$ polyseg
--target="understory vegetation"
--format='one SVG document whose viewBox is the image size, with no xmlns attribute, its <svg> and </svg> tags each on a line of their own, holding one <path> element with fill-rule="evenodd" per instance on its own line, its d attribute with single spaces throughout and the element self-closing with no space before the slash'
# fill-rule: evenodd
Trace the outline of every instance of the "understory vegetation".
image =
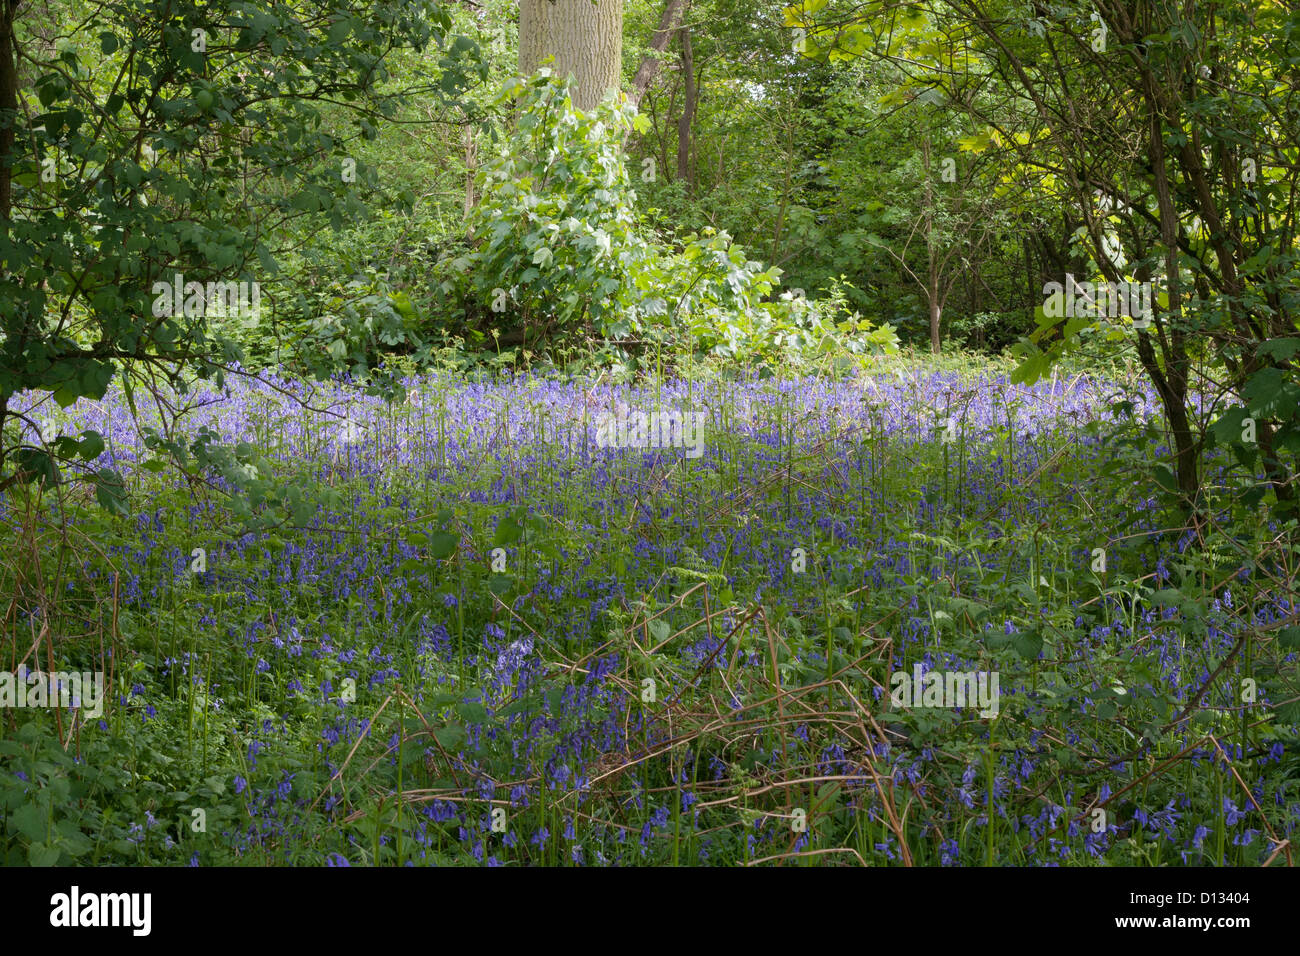
<svg viewBox="0 0 1300 956">
<path fill-rule="evenodd" d="M 1300 817 L 1300 616 L 1296 604 L 1300 241 L 1296 237 L 1300 12 L 1266 1 L 1249 10 L 1115 3 L 596 0 L 177 3 L 46 0 L 0 10 L 0 865 L 1292 866 Z M 566 37 L 549 33 L 542 67 L 522 69 L 530 16 L 557 5 L 615 35 L 607 87 L 555 67 Z"/>
<path fill-rule="evenodd" d="M 109 662 L 109 700 L 98 722 L 70 712 L 25 712 L 5 747 L 10 862 L 179 863 L 736 863 L 823 853 L 871 863 L 1260 864 L 1297 821 L 1295 627 L 1289 627 L 1291 554 L 1262 523 L 1252 537 L 1218 527 L 1171 529 L 1159 523 L 1160 504 L 1126 477 L 1154 449 L 1153 400 L 1085 375 L 1019 388 L 998 368 L 956 361 L 942 371 L 907 362 L 869 376 L 740 379 L 704 376 L 626 383 L 522 377 L 467 383 L 446 374 L 407 379 L 401 402 L 366 397 L 346 385 L 238 381 L 226 391 L 195 389 L 187 426 L 245 446 L 247 466 L 287 487 L 285 521 L 253 531 L 220 498 L 162 472 L 120 396 L 52 416 L 64 434 L 93 429 L 109 438 L 108 461 L 128 474 L 129 511 L 114 518 L 78 494 L 10 506 L 25 546 L 63 556 L 54 566 L 6 568 L 23 640 Z M 679 449 L 598 448 L 592 438 L 598 413 L 623 406 L 703 414 L 706 454 L 693 459 Z M 890 674 L 920 668 L 999 673 L 998 712 L 891 707 Z M 45 508 L 76 530 L 61 542 Z"/>
</svg>

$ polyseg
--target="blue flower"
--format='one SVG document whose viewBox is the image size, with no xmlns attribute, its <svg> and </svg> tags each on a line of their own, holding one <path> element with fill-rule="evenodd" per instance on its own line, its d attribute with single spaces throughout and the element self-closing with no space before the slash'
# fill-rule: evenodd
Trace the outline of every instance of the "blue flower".
<svg viewBox="0 0 1300 956">
<path fill-rule="evenodd" d="M 1260 832 L 1258 829 L 1247 829 L 1233 838 L 1233 845 L 1248 846 L 1252 844 L 1254 839 Z"/>
</svg>

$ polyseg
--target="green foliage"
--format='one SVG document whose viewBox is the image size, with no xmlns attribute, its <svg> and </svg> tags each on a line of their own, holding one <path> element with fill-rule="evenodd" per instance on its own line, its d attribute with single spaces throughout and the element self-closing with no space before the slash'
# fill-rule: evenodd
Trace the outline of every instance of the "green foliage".
<svg viewBox="0 0 1300 956">
<path fill-rule="evenodd" d="M 533 78 L 513 81 L 502 93 L 501 103 L 515 105 L 515 126 L 497 159 L 485 168 L 480 182 L 482 199 L 469 223 L 481 246 L 451 262 L 484 306 L 498 312 L 517 310 L 511 318 L 530 332 L 539 326 L 548 333 L 590 331 L 617 342 L 667 344 L 686 352 L 765 363 L 823 354 L 838 349 L 859 354 L 890 351 L 897 341 L 889 327 L 875 329 L 857 314 L 834 318 L 845 306 L 844 297 L 805 310 L 803 300 L 764 301 L 779 284 L 780 270 L 751 260 L 727 233 L 708 228 L 672 244 L 655 237 L 637 213 L 621 144 L 631 127 L 645 128 L 632 109 L 609 98 L 588 114 L 574 109 L 566 86 L 543 71 Z"/>
<path fill-rule="evenodd" d="M 876 377 L 841 393 L 849 420 L 806 421 L 823 383 L 778 378 L 735 396 L 698 382 L 717 421 L 705 467 L 654 468 L 638 453 L 610 457 L 604 469 L 568 468 L 543 428 L 506 445 L 492 439 L 501 403 L 523 424 L 556 409 L 556 394 L 584 397 L 585 386 L 520 379 L 498 392 L 427 378 L 407 404 L 369 403 L 379 420 L 361 448 L 329 446 L 332 423 L 288 429 L 255 389 L 227 405 L 225 424 L 256 436 L 224 458 L 190 434 L 192 478 L 250 471 L 251 493 L 233 501 L 142 465 L 129 477 L 146 509 L 124 520 L 95 511 L 77 528 L 101 543 L 75 582 L 53 581 L 52 631 L 93 619 L 108 571 L 141 584 L 116 607 L 115 676 L 101 724 L 55 710 L 12 712 L 0 735 L 0 860 L 9 865 L 318 865 L 335 852 L 357 865 L 532 864 L 603 863 L 736 865 L 790 851 L 789 806 L 809 809 L 807 852 L 851 848 L 869 865 L 899 865 L 899 834 L 914 863 L 1257 865 L 1272 849 L 1261 833 L 1294 825 L 1295 628 L 1288 614 L 1260 625 L 1293 548 L 1267 528 L 1210 530 L 1203 549 L 1178 550 L 1175 536 L 1153 529 L 1149 490 L 1130 481 L 1162 439 L 1119 401 L 1107 420 L 1063 409 L 1026 420 L 1028 394 L 999 381 L 1007 368 L 957 353 L 934 361 L 889 359 L 909 388 Z M 1002 674 L 1001 709 L 995 720 L 947 708 L 897 708 L 871 690 L 929 652 Z M 869 779 L 807 780 L 847 774 L 826 748 L 842 747 L 848 707 L 871 713 L 878 768 L 910 822 L 894 830 Z M 268 475 L 323 474 L 288 526 L 246 532 L 241 506 L 285 485 Z M 912 430 L 966 392 L 982 400 L 950 445 Z M 1142 784 L 1108 806 L 1107 836 L 1089 848 L 1088 808 L 1137 775 Z M 608 500 L 629 486 L 653 521 L 609 521 Z M 841 282 L 803 308 L 840 323 L 850 298 Z M 516 640 L 535 646 L 539 667 L 506 673 L 501 656 Z M 590 582 L 635 582 L 593 619 Z M 514 455 L 470 454 L 443 470 L 439 445 L 472 449 L 476 440 Z M 0 563 L 0 585 L 23 601 L 30 583 L 8 557 Z M 1181 812 L 1167 831 L 1144 830 L 1141 820 L 1175 800 Z M 612 717 L 631 736 L 606 751 L 593 730 Z M 69 658 L 100 653 L 94 635 L 56 645 Z M 1237 694 L 1245 676 L 1259 683 L 1258 709 L 1243 713 Z M 488 801 L 508 809 L 508 839 L 487 826 Z M 787 576 L 789 547 L 808 548 L 807 571 Z M 596 657 L 609 675 L 608 690 L 589 695 Z M 186 570 L 193 546 L 209 547 L 207 571 Z M 726 637 L 716 667 L 702 664 L 698 651 Z M 1092 544 L 1109 550 L 1105 571 L 1087 570 Z M 1232 753 L 1226 762 L 1210 760 L 1208 733 Z M 515 801 L 514 780 L 550 780 Z M 1262 809 L 1247 808 L 1243 780 L 1249 772 Z M 882 411 L 896 412 L 896 428 L 871 427 Z M 639 696 L 646 676 L 658 682 L 657 701 Z M 419 435 L 415 460 L 391 454 Z M 557 775 L 567 761 L 584 767 L 582 779 Z M 356 680 L 356 700 L 339 699 L 343 680 Z M 491 566 L 495 547 L 509 556 L 504 574 Z M 790 500 L 812 521 L 788 522 Z M 206 812 L 206 831 L 191 827 L 195 808 Z M 1204 682 L 1205 697 L 1178 720 Z M 1226 822 L 1225 796 L 1242 812 Z M 431 799 L 454 801 L 426 816 Z"/>
<path fill-rule="evenodd" d="M 806 32 L 805 55 L 829 60 L 886 59 L 901 72 L 891 103 L 938 102 L 976 129 L 957 140 L 963 150 L 982 152 L 995 142 L 1004 153 L 1002 180 L 1022 183 L 1021 219 L 1037 225 L 1054 206 L 1064 210 L 1069 242 L 1054 251 L 1056 282 L 1071 270 L 1079 280 L 1155 284 L 1149 320 L 1137 326 L 1096 316 L 1036 313 L 1036 329 L 1024 338 L 1016 381 L 1033 382 L 1091 341 L 1133 351 L 1162 403 L 1172 459 L 1166 465 L 1189 517 L 1205 510 L 1206 447 L 1223 446 L 1246 472 L 1231 484 L 1248 507 L 1268 496 L 1275 515 L 1293 521 L 1300 513 L 1300 499 L 1294 487 L 1300 438 L 1296 417 L 1297 371 L 1275 352 L 1297 332 L 1300 212 L 1291 157 L 1300 147 L 1300 125 L 1264 104 L 1289 86 L 1282 76 L 1300 53 L 1300 14 L 1281 5 L 1201 7 L 1185 12 L 1159 7 L 1141 22 L 1082 3 L 1059 4 L 1050 17 L 1015 13 L 1002 2 L 903 4 L 875 0 L 846 9 L 827 0 L 808 0 L 786 8 L 786 23 Z M 996 106 L 979 101 L 990 87 L 1003 92 Z"/>
<path fill-rule="evenodd" d="M 479 182 L 482 198 L 469 222 L 470 234 L 483 243 L 469 261 L 471 287 L 486 307 L 500 311 L 512 300 L 525 327 L 537 322 L 556 331 L 594 326 L 617 335 L 620 319 L 634 303 L 634 275 L 652 252 L 637 228 L 632 191 L 621 152 L 622 139 L 634 122 L 635 110 L 608 98 L 587 114 L 573 107 L 567 85 L 543 69 L 533 78 L 516 80 L 501 91 L 499 106 L 517 104 L 513 129 L 497 157 L 484 168 Z"/>
<path fill-rule="evenodd" d="M 80 32 L 50 49 L 26 18 L 12 23 L 16 42 L 35 80 L 14 104 L 0 104 L 0 132 L 17 150 L 0 158 L 0 196 L 6 197 L 0 243 L 0 481 L 50 480 L 55 474 L 49 449 L 18 445 L 7 411 L 19 392 L 48 393 L 65 406 L 81 397 L 100 399 L 117 370 L 144 365 L 183 389 L 194 378 L 220 381 L 227 366 L 241 358 L 241 348 L 212 319 L 211 303 L 191 296 L 189 283 L 254 282 L 277 274 L 279 249 L 268 227 L 312 214 L 337 229 L 364 209 L 359 189 L 376 178 L 374 170 L 353 158 L 355 142 L 376 136 L 375 118 L 393 115 L 394 100 L 372 95 L 388 75 L 384 58 L 392 48 L 441 44 L 451 23 L 445 11 L 418 0 L 394 0 L 365 7 L 329 2 L 303 10 L 255 0 L 219 15 L 206 4 L 133 0 L 87 8 Z M 338 321 L 352 326 L 341 350 L 330 340 L 326 354 L 343 368 L 367 335 L 384 344 L 407 341 L 403 301 L 374 289 L 338 306 Z M 351 129 L 337 130 L 322 122 L 323 102 L 354 109 Z M 160 305 L 159 289 L 169 289 L 183 275 L 187 304 Z M 100 501 L 116 503 L 111 475 L 96 472 Z M 442 88 L 452 95 L 464 83 L 451 62 Z"/>
<path fill-rule="evenodd" d="M 418 308 L 405 289 L 395 288 L 387 272 L 370 266 L 346 281 L 336 280 L 300 293 L 285 316 L 241 330 L 240 336 L 249 359 L 255 366 L 272 367 L 284 365 L 322 380 L 345 370 L 360 380 L 376 376 L 388 355 L 412 354 L 418 366 L 424 364 L 430 354 L 424 338 L 428 321 L 427 310 Z"/>
</svg>

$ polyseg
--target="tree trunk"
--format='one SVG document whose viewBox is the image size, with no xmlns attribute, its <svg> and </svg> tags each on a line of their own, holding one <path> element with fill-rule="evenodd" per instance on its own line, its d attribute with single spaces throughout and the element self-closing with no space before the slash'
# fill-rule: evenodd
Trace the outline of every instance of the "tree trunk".
<svg viewBox="0 0 1300 956">
<path fill-rule="evenodd" d="M 1178 235 L 1179 217 L 1173 201 L 1171 184 L 1167 175 L 1160 104 L 1153 79 L 1148 75 L 1146 93 L 1148 112 L 1147 138 L 1152 165 L 1162 244 L 1165 250 L 1166 280 L 1168 288 L 1168 335 L 1164 334 L 1159 317 L 1154 317 L 1155 327 L 1151 332 L 1144 330 L 1138 333 L 1138 355 L 1160 397 L 1168 419 L 1175 456 L 1175 471 L 1178 489 L 1190 515 L 1196 517 L 1200 508 L 1200 480 L 1198 447 L 1187 411 L 1187 392 L 1190 373 L 1190 362 L 1179 313 L 1182 309 Z M 1159 343 L 1164 354 L 1163 369 L 1156 357 L 1152 342 L 1153 337 Z M 1145 279 L 1144 270 L 1139 270 L 1139 277 Z"/>
<path fill-rule="evenodd" d="M 925 171 L 924 207 L 925 235 L 927 250 L 928 268 L 926 294 L 929 316 L 929 325 L 932 353 L 938 355 L 941 350 L 940 327 L 942 307 L 939 288 L 940 281 L 934 234 L 934 205 L 930 137 L 928 129 L 922 139 L 923 164 Z"/>
<path fill-rule="evenodd" d="M 687 6 L 687 0 L 667 0 L 663 9 L 658 27 L 652 37 L 650 44 L 651 53 L 647 54 L 642 60 L 634 77 L 630 99 L 633 105 L 639 105 L 640 100 L 653 80 L 659 68 L 660 56 L 666 50 Z"/>
<path fill-rule="evenodd" d="M 930 278 L 930 286 L 927 292 L 929 311 L 929 323 L 932 353 L 938 355 L 941 351 L 940 326 L 942 308 L 939 293 L 937 277 L 932 270 Z"/>
<path fill-rule="evenodd" d="M 678 122 L 677 167 L 677 178 L 687 182 L 689 196 L 693 184 L 690 165 L 691 135 L 696 104 L 696 91 L 693 59 L 689 28 L 684 27 L 680 29 L 681 53 L 681 65 L 684 83 L 684 91 L 682 112 Z"/>
<path fill-rule="evenodd" d="M 572 100 L 576 108 L 587 111 L 597 105 L 609 90 L 620 88 L 623 8 L 620 0 L 520 0 L 519 69 L 523 75 L 533 75 L 548 57 L 554 57 L 553 69 L 559 77 L 573 76 Z"/>
<path fill-rule="evenodd" d="M 16 17 L 16 3 L 11 0 L 0 0 L 0 238 L 8 239 L 12 202 L 12 173 L 9 158 L 13 153 L 15 141 L 14 127 L 17 122 L 18 98 L 18 71 L 16 57 L 16 40 L 14 34 L 14 24 Z"/>
<path fill-rule="evenodd" d="M 477 165 L 477 144 L 475 130 L 472 125 L 466 125 L 464 132 L 464 154 L 466 171 L 465 184 L 464 215 L 468 219 L 475 206 L 476 201 L 474 184 Z"/>
<path fill-rule="evenodd" d="M 1034 310 L 1041 301 L 1041 287 L 1036 278 L 1033 266 L 1033 261 L 1029 238 L 1031 234 L 1027 229 L 1022 240 L 1028 296 L 1027 300 L 1029 313 L 1031 317 L 1029 325 L 1030 330 L 1034 327 L 1033 318 Z"/>
</svg>

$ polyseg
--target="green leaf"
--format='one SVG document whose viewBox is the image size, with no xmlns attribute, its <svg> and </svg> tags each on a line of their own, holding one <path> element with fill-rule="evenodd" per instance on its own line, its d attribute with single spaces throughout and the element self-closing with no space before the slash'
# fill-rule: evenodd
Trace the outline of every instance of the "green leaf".
<svg viewBox="0 0 1300 956">
<path fill-rule="evenodd" d="M 820 812 L 825 812 L 836 805 L 841 788 L 841 781 L 829 781 L 821 786 L 818 790 L 816 802 L 817 808 Z"/>
<path fill-rule="evenodd" d="M 536 712 L 540 710 L 542 703 L 540 695 L 533 694 L 510 703 L 497 712 L 499 717 L 508 717 L 521 713 Z"/>
<path fill-rule="evenodd" d="M 336 46 L 342 44 L 352 30 L 352 23 L 350 19 L 345 18 L 337 21 L 330 28 L 328 35 L 330 43 Z"/>
<path fill-rule="evenodd" d="M 485 708 L 481 703 L 475 702 L 464 702 L 457 705 L 455 709 L 458 715 L 469 724 L 480 724 L 487 720 L 487 712 Z"/>
<path fill-rule="evenodd" d="M 1259 355 L 1271 357 L 1275 359 L 1284 361 L 1293 358 L 1300 349 L 1300 338 L 1288 337 L 1269 340 L 1259 345 L 1257 351 Z"/>
<path fill-rule="evenodd" d="M 76 388 L 74 383 L 69 382 L 56 387 L 53 391 L 53 396 L 55 400 L 61 407 L 66 408 L 71 406 L 81 397 L 82 393 Z"/>
<path fill-rule="evenodd" d="M 519 539 L 523 529 L 517 517 L 513 514 L 504 515 L 498 524 L 493 540 L 493 547 L 501 547 L 513 544 Z"/>
<path fill-rule="evenodd" d="M 56 829 L 59 835 L 56 841 L 58 848 L 75 858 L 90 852 L 95 846 L 85 834 L 81 832 L 71 820 L 60 821 Z"/>
<path fill-rule="evenodd" d="M 562 709 L 565 692 L 565 688 L 557 686 L 547 690 L 545 694 L 548 708 L 551 714 L 558 715 Z"/>
<path fill-rule="evenodd" d="M 111 513 L 124 516 L 127 512 L 127 498 L 123 480 L 119 474 L 113 470 L 104 468 L 97 471 L 95 477 L 95 489 L 96 499 L 103 508 Z"/>
<path fill-rule="evenodd" d="M 46 819 L 47 815 L 44 807 L 36 803 L 28 803 L 10 815 L 10 819 L 22 835 L 33 841 L 39 841 L 44 839 L 46 835 Z"/>
<path fill-rule="evenodd" d="M 430 535 L 428 548 L 430 556 L 434 559 L 446 559 L 456 552 L 460 539 L 455 535 L 444 532 L 437 532 Z"/>
<path fill-rule="evenodd" d="M 1275 713 L 1278 722 L 1285 725 L 1300 724 L 1300 701 L 1292 701 L 1278 706 Z"/>
<path fill-rule="evenodd" d="M 59 482 L 59 473 L 57 465 L 53 457 L 42 449 L 24 447 L 18 449 L 13 455 L 17 470 L 25 475 L 27 481 L 36 480 L 43 488 Z"/>
<path fill-rule="evenodd" d="M 1300 395 L 1300 390 L 1288 377 L 1288 373 L 1281 369 L 1265 368 L 1258 371 L 1249 378 L 1241 390 L 1242 397 L 1247 399 L 1250 410 L 1256 415 L 1263 417 L 1279 417 L 1285 419 L 1294 415 Z"/>
<path fill-rule="evenodd" d="M 1037 630 L 1023 631 L 1013 637 L 1012 644 L 1016 651 L 1025 659 L 1032 661 L 1037 659 L 1042 650 L 1044 642 L 1041 634 Z"/>
<path fill-rule="evenodd" d="M 432 735 L 443 748 L 452 751 L 458 750 L 467 739 L 466 731 L 460 725 L 448 724 L 434 731 Z"/>
<path fill-rule="evenodd" d="M 105 449 L 105 442 L 99 433 L 94 431 L 83 431 L 78 451 L 81 457 L 87 461 L 91 461 L 99 457 Z"/>
<path fill-rule="evenodd" d="M 32 866 L 41 867 L 51 867 L 56 865 L 60 856 L 60 851 L 58 847 L 47 846 L 43 843 L 33 842 L 28 849 L 28 861 Z"/>
</svg>

